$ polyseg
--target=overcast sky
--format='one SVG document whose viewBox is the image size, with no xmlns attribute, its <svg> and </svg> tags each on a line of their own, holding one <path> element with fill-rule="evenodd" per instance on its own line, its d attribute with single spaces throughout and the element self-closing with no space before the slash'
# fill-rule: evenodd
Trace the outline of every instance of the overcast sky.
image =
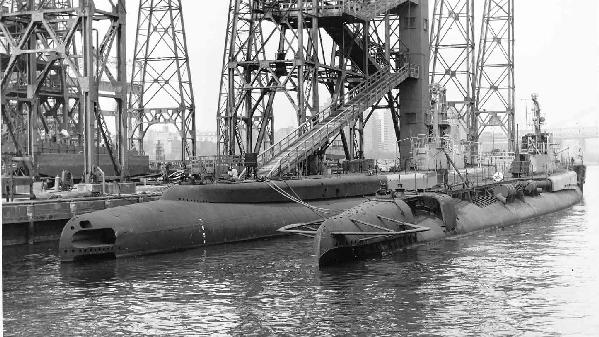
<svg viewBox="0 0 599 337">
<path fill-rule="evenodd" d="M 517 110 L 517 122 L 523 125 L 525 104 L 521 99 L 528 99 L 533 92 L 538 93 L 542 109 L 546 115 L 549 127 L 593 125 L 599 124 L 599 0 L 515 0 L 515 24 L 516 52 L 515 67 Z M 182 0 L 194 89 L 198 130 L 214 132 L 225 34 L 229 0 Z M 128 0 L 128 58 L 133 54 L 138 1 Z M 476 0 L 476 15 L 480 21 L 483 0 Z M 292 118 L 285 121 L 278 119 L 277 128 L 292 124 Z M 479 34 L 480 27 L 475 27 L 476 34 Z M 432 8 L 433 1 L 428 0 Z"/>
</svg>

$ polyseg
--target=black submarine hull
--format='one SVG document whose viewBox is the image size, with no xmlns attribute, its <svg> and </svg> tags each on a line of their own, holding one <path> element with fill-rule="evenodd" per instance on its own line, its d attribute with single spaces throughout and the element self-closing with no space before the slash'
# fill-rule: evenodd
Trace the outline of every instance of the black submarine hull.
<svg viewBox="0 0 599 337">
<path fill-rule="evenodd" d="M 73 218 L 63 228 L 59 243 L 59 255 L 61 260 L 67 262 L 82 258 L 103 257 L 116 258 L 173 251 L 205 246 L 265 238 L 284 235 L 276 230 L 288 224 L 319 219 L 328 211 L 340 211 L 356 206 L 365 200 L 363 196 L 374 195 L 385 178 L 380 176 L 346 176 L 327 178 L 229 184 L 199 185 L 178 185 L 166 190 L 160 200 L 112 208 L 80 215 Z"/>
<path fill-rule="evenodd" d="M 314 247 L 318 265 L 324 267 L 344 262 L 376 256 L 397 250 L 408 248 L 427 242 L 480 230 L 514 225 L 526 220 L 568 208 L 580 202 L 582 198 L 582 191 L 578 187 L 569 189 L 544 193 L 534 196 L 522 196 L 507 203 L 497 202 L 481 207 L 472 202 L 448 197 L 447 195 L 430 193 L 398 199 L 392 202 L 404 206 L 392 208 L 388 200 L 374 200 L 368 201 L 333 218 L 324 221 L 316 233 Z M 403 228 L 397 223 L 381 220 L 381 214 L 387 219 L 401 219 L 407 222 L 413 219 L 413 224 L 422 230 L 416 231 Z M 364 223 L 375 224 L 397 234 L 372 233 L 372 226 L 363 226 Z M 344 235 L 338 233 L 356 233 L 356 235 Z M 405 211 L 408 206 L 409 212 Z"/>
</svg>

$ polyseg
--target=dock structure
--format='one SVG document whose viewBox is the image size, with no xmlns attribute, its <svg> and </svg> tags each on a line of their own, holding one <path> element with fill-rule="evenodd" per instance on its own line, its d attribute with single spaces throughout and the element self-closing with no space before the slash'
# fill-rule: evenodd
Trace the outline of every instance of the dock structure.
<svg viewBox="0 0 599 337">
<path fill-rule="evenodd" d="M 506 136 L 508 140 L 508 151 L 515 151 L 517 147 L 517 139 L 515 119 L 515 57 L 514 0 L 501 0 L 497 1 L 485 0 L 482 18 L 482 27 L 477 58 L 477 66 L 475 119 L 472 128 L 477 132 L 476 141 L 485 130 L 496 129 Z"/>
<path fill-rule="evenodd" d="M 136 194 L 117 196 L 84 197 L 59 199 L 13 201 L 13 202 L 2 202 L 2 246 L 21 244 L 31 244 L 49 241 L 56 241 L 60 236 L 61 231 L 69 219 L 77 215 L 114 207 L 155 200 L 159 198 L 160 193 L 150 193 L 148 194 Z"/>
<path fill-rule="evenodd" d="M 427 109 L 429 90 L 428 75 L 429 50 L 428 37 L 428 1 L 399 0 L 369 1 L 340 0 L 334 1 L 311 0 L 265 1 L 231 0 L 230 5 L 217 115 L 218 127 L 218 153 L 222 156 L 239 156 L 258 159 L 248 160 L 255 165 L 245 165 L 259 175 L 270 176 L 295 169 L 301 162 L 321 156 L 335 138 L 341 137 L 346 160 L 364 158 L 363 143 L 363 128 L 374 110 L 384 108 L 392 114 L 395 134 L 403 156 L 408 157 L 410 146 L 399 139 L 426 133 L 425 113 Z M 275 143 L 273 131 L 280 104 L 273 104 L 278 95 L 296 115 L 298 127 L 285 138 Z"/>
<path fill-rule="evenodd" d="M 125 1 L 57 0 L 45 1 L 30 0 L 3 2 L 0 20 L 0 36 L 3 58 L 1 63 L 2 121 L 7 131 L 3 136 L 3 155 L 21 158 L 27 175 L 37 175 L 38 138 L 49 138 L 58 146 L 76 145 L 82 148 L 83 178 L 86 182 L 92 179 L 94 168 L 99 165 L 98 152 L 106 152 L 116 176 L 124 177 L 127 172 L 127 98 L 125 25 L 126 21 Z M 114 138 L 107 126 L 101 106 L 115 106 L 116 130 Z"/>
<path fill-rule="evenodd" d="M 415 159 L 415 139 L 423 139 L 425 152 L 452 150 L 448 138 L 454 127 L 448 122 L 448 107 L 459 108 L 458 119 L 464 124 L 468 137 L 463 141 L 477 143 L 481 131 L 488 127 L 502 127 L 513 143 L 513 0 L 485 1 L 480 54 L 474 55 L 473 0 L 435 1 L 434 15 L 429 26 L 429 0 L 230 0 L 217 113 L 217 156 L 209 163 L 196 155 L 195 107 L 181 0 L 140 0 L 131 79 L 126 81 L 125 0 L 26 0 L 3 5 L 0 17 L 1 66 L 3 141 L 3 165 L 11 169 L 20 165 L 24 176 L 54 178 L 66 172 L 90 184 L 99 177 L 124 180 L 148 172 L 148 159 L 133 156 L 129 148 L 137 145 L 143 157 L 143 139 L 148 128 L 157 123 L 175 123 L 182 138 L 181 161 L 192 181 L 211 172 L 211 181 L 217 181 L 227 170 L 233 179 L 321 174 L 324 155 L 334 142 L 341 143 L 346 161 L 361 167 L 366 163 L 364 148 L 364 127 L 377 109 L 389 113 L 400 158 L 396 169 L 435 169 L 444 165 L 436 157 Z M 54 237 L 57 228 L 76 214 L 155 199 L 159 195 L 129 195 L 8 202 L 3 205 L 4 244 L 31 243 Z M 508 39 L 507 77 L 502 77 L 487 88 L 479 76 L 495 65 L 486 62 L 494 44 Z M 293 111 L 298 126 L 280 140 L 274 140 L 275 122 L 283 110 Z M 503 36 L 494 36 L 492 15 L 505 13 L 508 30 Z M 494 110 L 485 90 L 508 97 L 506 105 Z M 465 41 L 447 41 L 454 20 Z M 457 49 L 466 51 L 451 63 L 442 49 Z M 445 99 L 449 83 L 460 89 L 457 98 Z M 457 173 L 467 161 L 447 158 Z M 115 118 L 116 131 L 110 132 L 104 117 Z M 174 99 L 165 104 L 162 96 Z M 166 164 L 163 176 L 168 179 Z M 419 190 L 416 178 L 413 189 Z"/>
</svg>

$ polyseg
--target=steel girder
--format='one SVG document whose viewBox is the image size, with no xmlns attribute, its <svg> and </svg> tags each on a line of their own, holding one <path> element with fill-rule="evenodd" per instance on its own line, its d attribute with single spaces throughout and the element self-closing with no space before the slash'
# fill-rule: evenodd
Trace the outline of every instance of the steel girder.
<svg viewBox="0 0 599 337">
<path fill-rule="evenodd" d="M 175 125 L 182 139 L 181 159 L 185 160 L 196 156 L 196 129 L 194 97 L 181 1 L 177 0 L 139 0 L 139 7 L 129 103 L 129 107 L 132 119 L 131 144 L 143 152 L 143 139 L 149 127 L 156 124 L 171 123 Z"/>
<path fill-rule="evenodd" d="M 0 17 L 0 45 L 5 56 L 2 61 L 2 114 L 8 130 L 17 130 L 14 125 L 24 125 L 25 140 L 10 136 L 16 153 L 22 153 L 28 156 L 35 162 L 36 142 L 53 134 L 53 139 L 67 131 L 66 141 L 84 146 L 84 176 L 87 181 L 97 164 L 96 150 L 101 144 L 107 148 L 116 172 L 126 172 L 126 126 L 125 35 L 125 12 L 124 1 L 94 1 L 90 0 L 70 1 L 62 0 L 42 1 L 10 1 L 9 11 Z M 116 145 L 107 127 L 100 106 L 100 100 L 112 100 L 116 107 Z M 96 137 L 96 128 L 101 137 Z"/>
<path fill-rule="evenodd" d="M 475 99 L 475 64 L 474 15 L 474 0 L 435 0 L 430 34 L 431 50 L 430 73 L 430 84 L 439 84 L 446 89 L 447 103 L 457 116 L 472 145 L 471 150 L 471 161 L 477 153 L 476 147 L 477 135 L 476 117 L 474 113 Z"/>
<path fill-rule="evenodd" d="M 514 0 L 485 0 L 482 25 L 477 61 L 477 78 L 476 109 L 478 128 L 477 138 L 488 127 L 500 128 L 503 133 L 508 137 L 508 151 L 516 151 L 515 126 L 515 93 L 514 70 Z"/>
<path fill-rule="evenodd" d="M 408 28 L 393 8 L 378 13 L 368 20 L 344 13 L 342 8 L 352 1 L 293 0 L 279 1 L 230 0 L 229 13 L 217 114 L 218 132 L 218 154 L 226 156 L 262 151 L 274 143 L 274 120 L 283 110 L 292 111 L 298 125 L 316 115 L 322 107 L 336 102 L 341 95 L 372 73 L 386 65 L 397 70 L 407 59 L 408 51 L 401 38 L 402 31 Z M 352 124 L 350 128 L 340 134 L 345 144 L 349 144 L 346 154 L 350 157 L 359 157 L 362 153 L 363 142 L 362 138 L 363 116 L 359 116 Z M 396 99 L 381 108 L 396 107 L 395 114 L 399 113 L 399 104 L 395 90 L 394 94 L 385 97 Z M 397 1 L 405 6 L 408 1 Z"/>
</svg>

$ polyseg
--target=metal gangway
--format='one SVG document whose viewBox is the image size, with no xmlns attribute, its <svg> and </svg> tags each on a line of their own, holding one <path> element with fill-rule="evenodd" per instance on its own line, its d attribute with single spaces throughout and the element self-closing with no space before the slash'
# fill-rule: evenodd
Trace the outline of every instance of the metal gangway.
<svg viewBox="0 0 599 337">
<path fill-rule="evenodd" d="M 407 79 L 419 77 L 419 70 L 417 66 L 406 64 L 396 72 L 391 72 L 389 67 L 385 67 L 367 78 L 342 97 L 339 104 L 332 103 L 322 110 L 315 116 L 300 125 L 291 133 L 258 155 L 258 176 L 270 177 L 289 169 L 315 152 L 326 144 L 345 127 L 367 109 L 378 102 L 384 95 Z"/>
</svg>

